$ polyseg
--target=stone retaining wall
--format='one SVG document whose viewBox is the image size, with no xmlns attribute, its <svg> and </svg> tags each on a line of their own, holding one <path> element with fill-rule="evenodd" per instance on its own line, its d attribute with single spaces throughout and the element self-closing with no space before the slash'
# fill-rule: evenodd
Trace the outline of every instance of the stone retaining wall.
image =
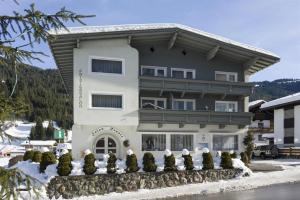
<svg viewBox="0 0 300 200">
<path fill-rule="evenodd" d="M 122 174 L 103 174 L 86 176 L 88 175 L 74 176 L 56 177 L 51 180 L 47 187 L 47 193 L 50 198 L 58 198 L 61 196 L 67 199 L 80 196 L 99 195 L 112 192 L 135 191 L 139 189 L 151 189 L 176 186 L 194 183 L 211 182 L 222 180 L 231 179 L 241 174 L 242 170 L 238 169 L 230 169 L 226 170 L 198 170 L 186 171 L 164 172 L 149 172 L 151 173 L 142 172 Z"/>
</svg>

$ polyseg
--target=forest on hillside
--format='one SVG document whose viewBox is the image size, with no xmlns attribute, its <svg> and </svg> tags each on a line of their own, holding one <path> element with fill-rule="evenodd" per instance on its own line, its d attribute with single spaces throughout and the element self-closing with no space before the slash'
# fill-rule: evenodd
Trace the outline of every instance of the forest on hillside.
<svg viewBox="0 0 300 200">
<path fill-rule="evenodd" d="M 12 100 L 22 104 L 28 109 L 23 116 L 14 116 L 12 113 L 11 117 L 21 118 L 30 121 L 35 121 L 39 118 L 46 120 L 53 120 L 57 121 L 59 125 L 66 128 L 70 128 L 72 125 L 72 100 L 67 94 L 60 76 L 57 69 L 48 69 L 44 70 L 36 67 L 25 65 L 18 68 L 18 83 L 14 94 Z M 254 92 L 250 97 L 250 101 L 261 99 L 268 101 L 288 95 L 298 92 L 300 92 L 300 79 L 277 79 L 279 80 L 271 81 L 253 82 L 254 88 Z M 0 66 L 0 90 L 5 93 L 6 97 L 11 92 L 15 81 L 15 73 L 13 68 Z"/>
</svg>

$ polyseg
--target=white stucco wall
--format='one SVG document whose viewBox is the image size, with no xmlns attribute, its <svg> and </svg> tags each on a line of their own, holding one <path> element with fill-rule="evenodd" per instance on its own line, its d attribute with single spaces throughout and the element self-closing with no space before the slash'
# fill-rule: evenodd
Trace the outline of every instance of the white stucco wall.
<svg viewBox="0 0 300 200">
<path fill-rule="evenodd" d="M 99 124 L 104 125 L 138 125 L 138 56 L 137 50 L 129 46 L 126 39 L 115 39 L 113 40 L 82 41 L 79 48 L 74 49 L 74 120 L 74 124 L 79 125 L 95 125 Z M 119 59 L 123 60 L 124 68 L 124 74 L 121 75 L 115 74 L 92 73 L 90 69 L 90 58 L 92 57 Z M 123 110 L 101 109 L 91 108 L 91 92 L 109 94 L 119 94 L 123 95 Z"/>
<path fill-rule="evenodd" d="M 278 145 L 282 145 L 284 141 L 284 109 L 276 109 L 278 110 L 274 110 L 274 143 Z"/>
<path fill-rule="evenodd" d="M 300 146 L 300 105 L 298 105 L 294 107 L 294 121 L 295 119 L 294 123 L 295 127 L 294 125 L 294 142 L 298 145 L 296 146 Z"/>
</svg>

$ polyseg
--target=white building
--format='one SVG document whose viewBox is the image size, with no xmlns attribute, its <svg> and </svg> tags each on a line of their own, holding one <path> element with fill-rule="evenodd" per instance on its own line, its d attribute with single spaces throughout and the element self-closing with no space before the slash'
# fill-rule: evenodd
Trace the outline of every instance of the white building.
<svg viewBox="0 0 300 200">
<path fill-rule="evenodd" d="M 44 140 L 46 141 L 40 140 L 28 140 L 23 142 L 19 145 L 25 148 L 25 150 L 36 150 L 41 151 L 44 149 L 42 148 L 47 148 L 51 151 L 53 150 L 54 146 L 56 143 L 56 141 L 54 140 Z"/>
<path fill-rule="evenodd" d="M 196 148 L 207 147 L 213 151 L 243 151 L 242 141 L 251 121 L 252 113 L 248 113 L 248 97 L 252 91 L 252 85 L 248 84 L 249 76 L 279 61 L 279 57 L 273 53 L 182 25 L 174 24 L 146 24 L 144 25 L 126 25 L 95 27 L 77 27 L 51 32 L 57 39 L 49 41 L 51 49 L 69 94 L 73 97 L 73 105 L 74 119 L 72 143 L 74 158 L 80 158 L 84 149 L 91 149 L 99 159 L 104 153 L 113 152 L 120 158 L 124 158 L 127 149 L 131 148 L 140 158 L 147 150 L 159 156 L 167 148 L 178 154 L 184 148 L 192 151 Z M 131 147 L 125 145 L 128 140 Z"/>
<path fill-rule="evenodd" d="M 279 147 L 300 147 L 300 92 L 294 94 L 271 101 L 263 104 L 261 107 L 263 110 L 270 109 L 274 109 L 274 143 Z"/>
</svg>

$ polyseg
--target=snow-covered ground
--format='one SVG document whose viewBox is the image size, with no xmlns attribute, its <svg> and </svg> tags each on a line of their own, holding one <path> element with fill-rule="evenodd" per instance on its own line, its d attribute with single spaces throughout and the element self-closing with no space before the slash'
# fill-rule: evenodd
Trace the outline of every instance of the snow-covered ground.
<svg viewBox="0 0 300 200">
<path fill-rule="evenodd" d="M 10 157 L 1 157 L 0 160 L 0 167 L 6 167 L 8 164 Z"/>
</svg>

